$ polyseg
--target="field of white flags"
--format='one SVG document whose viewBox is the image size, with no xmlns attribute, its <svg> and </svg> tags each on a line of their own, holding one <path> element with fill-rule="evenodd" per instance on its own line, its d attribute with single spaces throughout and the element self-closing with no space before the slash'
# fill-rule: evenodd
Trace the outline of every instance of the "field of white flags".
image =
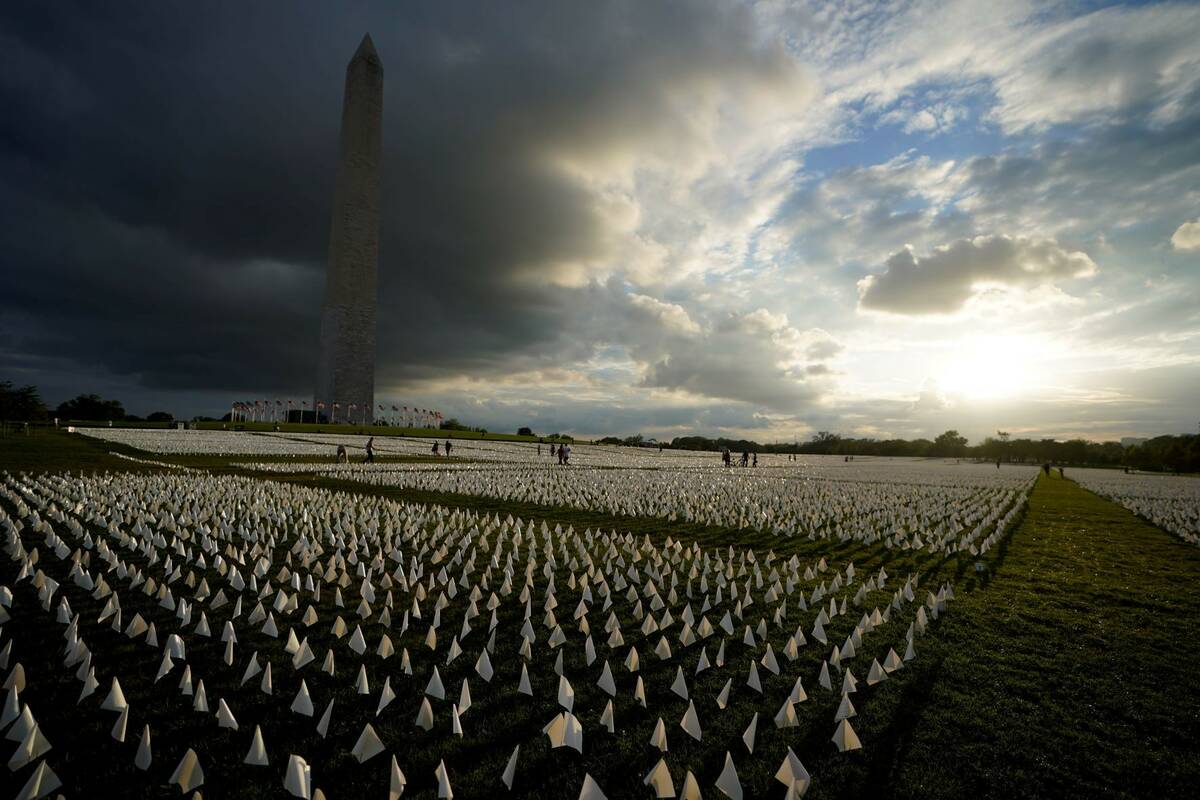
<svg viewBox="0 0 1200 800">
<path fill-rule="evenodd" d="M 462 459 L 440 463 L 294 464 L 301 475 L 332 476 L 371 491 L 357 493 L 195 469 L 95 475 L 6 475 L 0 493 L 0 524 L 7 564 L 0 578 L 0 659 L 5 695 L 0 724 L 14 752 L 8 762 L 18 797 L 84 793 L 95 774 L 124 796 L 170 796 L 197 791 L 214 796 L 377 797 L 799 797 L 821 778 L 818 766 L 856 757 L 888 723 L 898 698 L 887 695 L 955 604 L 955 583 L 1009 533 L 1022 512 L 1036 470 L 958 464 L 763 458 L 757 468 L 724 469 L 714 455 L 579 447 L 576 466 L 553 466 L 530 445 L 464 441 Z M 181 453 L 248 456 L 241 468 L 281 469 L 253 456 L 328 454 L 331 444 L 302 437 L 201 432 L 102 430 L 99 434 L 146 451 L 146 461 Z M 591 527 L 441 505 L 403 503 L 377 493 L 380 485 L 611 513 L 613 525 Z M 719 526 L 702 535 L 672 535 L 672 521 Z M 377 451 L 424 449 L 426 441 L 386 439 Z"/>
<path fill-rule="evenodd" d="M 526 503 L 601 511 L 618 516 L 644 516 L 726 527 L 767 531 L 783 536 L 854 538 L 870 544 L 881 540 L 889 547 L 972 548 L 992 530 L 1007 523 L 1019 497 L 1030 487 L 1035 469 L 1014 469 L 998 474 L 994 468 L 972 466 L 918 465 L 903 462 L 874 465 L 858 461 L 852 470 L 814 466 L 793 467 L 725 468 L 711 461 L 703 468 L 614 469 L 579 466 L 567 469 L 546 465 L 436 465 L 422 464 L 313 466 L 309 469 L 331 477 L 429 492 L 472 495 Z"/>
<path fill-rule="evenodd" d="M 344 445 L 354 458 L 361 460 L 369 436 L 357 434 L 246 432 L 215 430 L 162 430 L 119 428 L 81 428 L 81 434 L 158 455 L 277 457 L 307 458 L 320 457 L 332 460 L 339 445 Z M 455 439 L 452 449 L 454 456 L 479 461 L 538 462 L 538 444 L 479 439 Z M 373 437 L 376 456 L 430 456 L 433 443 L 445 440 L 399 436 Z M 629 463 L 629 457 L 617 452 L 628 448 L 586 447 L 578 457 L 606 464 Z M 549 444 L 542 445 L 543 460 L 549 460 Z M 696 457 L 703 454 L 688 453 L 684 456 Z"/>
<path fill-rule="evenodd" d="M 549 454 L 549 446 L 532 443 L 456 441 L 453 459 L 431 463 L 378 462 L 349 464 L 239 461 L 236 466 L 252 471 L 302 473 L 438 494 L 466 495 L 540 505 L 770 532 L 785 536 L 852 538 L 871 543 L 881 540 L 889 547 L 940 549 L 945 546 L 975 551 L 986 534 L 1011 522 L 1019 498 L 1026 494 L 1037 471 L 1033 468 L 901 459 L 844 461 L 841 457 L 807 456 L 792 462 L 782 455 L 762 456 L 757 467 L 723 467 L 714 453 L 611 447 L 575 447 L 569 468 L 562 468 Z M 151 431 L 98 429 L 90 434 L 160 454 L 329 456 L 339 443 L 360 450 L 368 437 L 277 434 L 245 434 L 217 431 Z M 379 437 L 374 444 L 376 455 L 428 453 L 433 440 Z"/>
<path fill-rule="evenodd" d="M 1128 474 L 1115 470 L 1087 469 L 1071 470 L 1070 476 L 1082 486 L 1129 509 L 1136 514 L 1193 544 L 1200 544 L 1200 481 L 1190 477 L 1141 473 Z"/>
<path fill-rule="evenodd" d="M 432 438 L 376 437 L 374 463 L 365 463 L 366 435 L 98 429 L 87 435 L 110 450 L 117 471 L 0 473 L 0 677 L 4 678 L 0 730 L 12 749 L 0 796 L 86 795 L 103 774 L 106 794 L 145 797 L 533 797 L 552 798 L 845 796 L 848 787 L 880 786 L 898 757 L 926 765 L 906 778 L 910 793 L 941 768 L 940 786 L 951 785 L 935 754 L 909 754 L 934 681 L 955 651 L 972 647 L 970 660 L 1016 658 L 997 686 L 1003 697 L 1021 697 L 1015 664 L 1046 674 L 1065 642 L 1047 621 L 1078 619 L 1079 599 L 1057 610 L 1050 587 L 1065 587 L 1077 574 L 1058 554 L 1094 551 L 1042 536 L 1016 575 L 1057 569 L 1033 600 L 983 600 L 991 575 L 1004 567 L 1012 534 L 1029 515 L 1037 468 L 940 460 L 759 455 L 757 466 L 724 467 L 716 453 L 579 445 L 565 466 L 536 443 L 455 439 L 452 457 L 432 458 Z M 1115 531 L 1109 546 L 1145 551 L 1152 539 L 1197 541 L 1198 481 L 1180 478 L 1068 469 L 1074 479 L 1176 535 Z M 1020 615 L 1018 624 L 953 624 L 964 601 L 976 620 L 997 601 Z M 1079 571 L 1081 591 L 1112 592 L 1094 565 Z M 987 705 L 952 714 L 942 695 L 935 725 L 986 713 Z M 1060 529 L 1086 538 L 1111 529 L 1084 521 Z M 1108 504 L 1050 476 L 1076 502 Z M 1039 631 L 1033 657 L 1019 644 L 1034 619 Z M 966 743 L 994 735 L 971 728 L 949 735 Z M 350 463 L 335 463 L 339 443 L 350 451 Z"/>
</svg>

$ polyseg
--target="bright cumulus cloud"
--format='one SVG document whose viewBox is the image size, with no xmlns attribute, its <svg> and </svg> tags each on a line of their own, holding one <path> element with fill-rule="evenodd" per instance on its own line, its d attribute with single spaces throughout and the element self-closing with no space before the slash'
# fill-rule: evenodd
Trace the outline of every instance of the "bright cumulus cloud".
<svg viewBox="0 0 1200 800">
<path fill-rule="evenodd" d="M 1177 250 L 1200 250 L 1200 219 L 1181 224 L 1171 237 L 1172 246 Z"/>
<path fill-rule="evenodd" d="M 785 440 L 823 430 L 887 437 L 931 436 L 954 426 L 975 440 L 1002 428 L 1046 436 L 1122 437 L 1192 430 L 1200 364 L 1200 218 L 1200 6 L 1183 3 L 914 2 L 863 6 L 822 2 L 564 4 L 543 0 L 510 8 L 480 1 L 467 11 L 368 1 L 351 11 L 260 2 L 219 15 L 146 4 L 93 20 L 52 4 L 36 15 L 0 8 L 3 47 L 0 248 L 17 264 L 0 295 L 0 378 L 38 385 L 51 404 L 85 391 L 121 398 L 133 413 L 222 414 L 233 400 L 311 396 L 344 64 L 367 29 L 385 67 L 377 386 L 380 398 L 432 408 L 484 428 L 668 437 L 693 433 Z"/>
</svg>

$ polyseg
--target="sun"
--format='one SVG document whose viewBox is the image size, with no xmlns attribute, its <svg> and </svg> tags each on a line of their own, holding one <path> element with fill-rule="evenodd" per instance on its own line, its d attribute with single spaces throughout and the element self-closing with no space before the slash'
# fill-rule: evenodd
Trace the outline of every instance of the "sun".
<svg viewBox="0 0 1200 800">
<path fill-rule="evenodd" d="M 1036 343 L 1030 337 L 1013 335 L 991 335 L 967 338 L 951 348 L 938 378 L 938 383 L 947 394 L 955 394 L 974 399 L 1000 399 L 1022 394 L 1031 388 L 1038 357 Z"/>
</svg>

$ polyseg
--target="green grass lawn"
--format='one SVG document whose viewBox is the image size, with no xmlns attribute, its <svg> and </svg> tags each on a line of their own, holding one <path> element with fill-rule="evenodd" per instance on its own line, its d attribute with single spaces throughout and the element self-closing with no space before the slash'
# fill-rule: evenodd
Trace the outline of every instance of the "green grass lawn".
<svg viewBox="0 0 1200 800">
<path fill-rule="evenodd" d="M 583 528 L 629 531 L 660 541 L 668 535 L 708 546 L 731 544 L 810 559 L 822 554 L 838 565 L 852 559 L 863 574 L 883 565 L 896 580 L 918 570 L 927 589 L 953 580 L 958 599 L 917 643 L 918 658 L 866 697 L 854 696 L 860 715 L 853 720 L 865 749 L 840 755 L 830 743 L 837 698 L 816 688 L 812 678 L 826 650 L 815 644 L 803 649 L 801 670 L 812 700 L 798 707 L 801 726 L 778 732 L 769 721 L 777 708 L 747 704 L 722 715 L 705 710 L 705 737 L 730 744 L 747 797 L 782 796 L 772 776 L 789 745 L 815 776 L 809 797 L 1191 797 L 1200 778 L 1200 596 L 1200 551 L 1065 479 L 1040 478 L 1020 526 L 984 559 L 986 572 L 976 573 L 974 559 L 778 537 L 759 533 L 469 497 L 429 494 L 300 475 L 276 478 L 301 485 L 518 516 Z M 513 797 L 574 797 L 585 770 L 597 779 L 610 798 L 650 796 L 641 785 L 648 743 L 594 732 L 595 689 L 590 680 L 574 681 L 586 728 L 584 755 L 547 749 L 537 731 L 554 713 L 553 686 L 534 685 L 538 700 L 490 699 L 472 679 L 476 704 L 487 713 L 466 718 L 468 736 L 443 742 L 412 728 L 413 687 L 400 688 L 399 711 L 375 725 L 414 785 L 404 796 L 429 796 L 428 778 L 440 755 L 460 766 L 453 779 L 457 797 L 492 797 L 513 744 L 520 742 L 523 783 Z M 60 668 L 61 630 L 35 630 L 16 619 L 5 628 L 22 642 L 19 656 L 32 678 L 28 698 L 52 735 L 54 765 L 71 796 L 88 792 L 97 773 L 147 784 L 131 763 L 140 727 L 120 746 L 92 718 L 113 722 L 107 714 L 75 714 L 78 683 Z M 359 731 L 344 718 L 328 741 L 316 742 L 285 708 L 298 683 L 278 673 L 280 699 L 237 693 L 236 682 L 249 650 L 240 650 L 233 671 L 225 670 L 216 641 L 197 645 L 188 657 L 208 683 L 210 704 L 225 695 L 242 698 L 235 711 L 249 720 L 276 707 L 281 718 L 268 735 L 269 748 L 286 742 L 311 758 L 317 783 L 331 798 L 380 795 L 386 784 L 386 757 L 359 766 L 344 753 Z M 281 765 L 259 771 L 239 765 L 251 732 L 234 734 L 232 750 L 210 744 L 218 730 L 175 694 L 158 708 L 138 707 L 155 731 L 156 760 L 192 743 L 210 775 L 205 796 L 278 796 Z M 117 447 L 92 439 L 49 433 L 0 440 L 0 470 L 152 470 L 109 454 Z M 645 661 L 645 676 L 652 693 L 649 713 L 624 700 L 616 714 L 624 723 L 664 715 L 678 791 L 684 767 L 697 773 L 706 797 L 720 797 L 712 783 L 722 767 L 678 730 L 678 710 L 663 689 L 675 667 Z M 334 682 L 314 671 L 305 673 L 312 693 L 333 693 L 341 710 L 361 705 L 343 674 Z M 157 654 L 114 633 L 98 643 L 109 662 L 124 657 L 157 660 Z M 728 677 L 744 681 L 744 665 L 692 681 L 693 695 L 708 697 Z M 754 710 L 762 717 L 755 757 L 733 747 Z M 473 656 L 441 671 L 449 689 L 468 673 Z M 853 620 L 842 616 L 829 626 L 831 642 L 846 636 Z M 125 690 L 131 699 L 158 695 L 132 678 Z M 103 605 L 72 594 L 72 604 L 87 616 Z M 383 681 L 385 667 L 369 661 L 373 693 Z M 222 472 L 237 458 L 191 464 Z M 15 566 L 4 558 L 0 583 L 10 582 Z M 129 620 L 141 596 L 124 592 Z M 513 624 L 499 651 L 514 652 Z M 158 785 L 151 796 L 177 796 L 179 792 Z M 572 676 L 591 674 L 568 662 Z M 382 629 L 365 630 L 372 645 Z M 322 609 L 323 624 L 333 617 L 331 607 Z M 419 643 L 396 639 L 415 653 Z M 41 543 L 26 531 L 26 547 Z"/>
<path fill-rule="evenodd" d="M 220 472 L 241 474 L 247 472 L 234 465 L 252 462 L 273 464 L 278 463 L 309 464 L 321 463 L 336 464 L 336 454 L 331 446 L 329 456 L 231 455 L 186 455 L 149 453 L 138 449 L 80 434 L 70 434 L 63 431 L 44 428 L 32 428 L 29 433 L 19 432 L 0 438 L 0 470 L 15 472 L 93 471 L 98 470 L 143 471 L 161 468 L 118 457 L 123 454 L 145 461 L 153 461 Z M 377 455 L 375 460 L 381 463 L 426 462 L 444 463 L 446 458 L 423 455 Z M 362 461 L 361 451 L 352 451 L 354 461 Z M 461 462 L 467 460 L 455 457 L 454 461 Z"/>
<path fill-rule="evenodd" d="M 131 461 L 117 457 L 114 453 L 123 453 L 145 459 L 154 459 L 154 455 L 90 437 L 44 428 L 31 428 L 28 433 L 18 432 L 0 438 L 0 471 L 18 472 L 87 471 L 104 470 L 139 471 L 146 468 Z"/>
<path fill-rule="evenodd" d="M 885 726 L 884 739 L 864 759 L 863 769 L 824 773 L 818 796 L 844 795 L 862 790 L 900 797 L 1194 797 L 1200 777 L 1200 551 L 1067 480 L 1042 478 L 1034 491 L 1025 520 L 1009 541 L 985 590 L 961 594 L 936 636 L 930 639 L 916 669 L 903 677 L 912 684 L 899 720 Z"/>
</svg>

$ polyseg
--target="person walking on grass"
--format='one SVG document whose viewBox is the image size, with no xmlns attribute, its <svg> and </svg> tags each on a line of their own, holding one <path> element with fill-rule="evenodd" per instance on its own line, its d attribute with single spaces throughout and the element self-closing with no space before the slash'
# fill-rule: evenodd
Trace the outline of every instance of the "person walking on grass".
<svg viewBox="0 0 1200 800">
<path fill-rule="evenodd" d="M 451 455 L 452 445 L 451 440 L 447 439 L 444 445 L 445 455 L 448 459 Z"/>
<path fill-rule="evenodd" d="M 439 456 L 440 452 L 439 448 L 440 446 L 439 442 L 435 441 L 432 447 L 432 454 L 435 456 Z"/>
<path fill-rule="evenodd" d="M 373 435 L 368 440 L 365 446 L 365 450 L 366 454 L 365 459 L 365 463 L 374 463 Z"/>
<path fill-rule="evenodd" d="M 347 463 L 348 459 L 346 448 L 343 444 L 339 444 L 336 451 L 337 455 L 337 463 Z"/>
</svg>

